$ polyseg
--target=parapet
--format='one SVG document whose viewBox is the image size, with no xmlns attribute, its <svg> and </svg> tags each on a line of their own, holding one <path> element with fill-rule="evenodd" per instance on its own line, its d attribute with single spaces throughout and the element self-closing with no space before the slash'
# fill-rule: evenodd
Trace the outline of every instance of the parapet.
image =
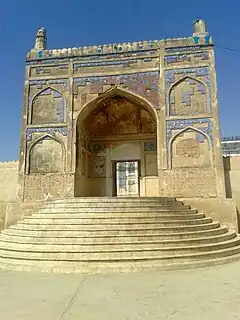
<svg viewBox="0 0 240 320">
<path fill-rule="evenodd" d="M 0 162 L 0 169 L 6 168 L 10 168 L 18 166 L 19 162 L 20 161 L 3 161 L 5 162 Z"/>
<path fill-rule="evenodd" d="M 114 54 L 129 53 L 139 52 L 154 51 L 162 49 L 174 47 L 176 48 L 185 46 L 208 45 L 212 45 L 212 39 L 206 31 L 206 27 L 203 20 L 196 20 L 194 23 L 194 28 L 192 37 L 175 38 L 167 39 L 132 42 L 117 43 L 109 44 L 88 46 L 69 48 L 47 50 L 46 44 L 47 42 L 46 30 L 43 28 L 39 29 L 36 36 L 35 46 L 27 55 L 27 61 L 45 59 L 64 58 L 84 56 L 109 55 Z"/>
</svg>

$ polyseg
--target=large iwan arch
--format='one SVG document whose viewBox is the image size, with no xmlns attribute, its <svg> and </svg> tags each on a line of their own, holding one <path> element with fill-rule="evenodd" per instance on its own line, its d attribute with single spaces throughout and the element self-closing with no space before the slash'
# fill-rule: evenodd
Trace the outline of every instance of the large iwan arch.
<svg viewBox="0 0 240 320">
<path fill-rule="evenodd" d="M 145 190 L 144 185 L 149 177 L 157 177 L 157 166 L 158 162 L 157 151 L 157 142 L 158 118 L 156 110 L 144 99 L 126 90 L 114 87 L 88 103 L 79 112 L 76 123 L 76 147 L 75 152 L 76 158 L 75 181 L 75 196 L 133 196 L 144 195 Z"/>
</svg>

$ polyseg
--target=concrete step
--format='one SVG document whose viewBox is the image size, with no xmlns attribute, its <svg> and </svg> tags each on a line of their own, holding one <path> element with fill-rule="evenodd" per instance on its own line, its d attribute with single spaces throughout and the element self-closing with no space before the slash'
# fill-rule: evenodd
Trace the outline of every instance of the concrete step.
<svg viewBox="0 0 240 320">
<path fill-rule="evenodd" d="M 117 208 L 159 208 L 174 209 L 174 208 L 178 209 L 180 208 L 185 209 L 189 209 L 190 207 L 189 205 L 185 205 L 180 203 L 163 204 L 147 202 L 148 203 L 136 203 L 122 202 L 124 203 L 119 202 L 108 204 L 109 203 L 95 202 L 91 203 L 91 202 L 87 203 L 83 203 L 82 202 L 78 203 L 62 203 L 56 204 L 52 203 L 46 204 L 41 208 L 94 208 L 102 208 L 111 207 L 112 209 Z"/>
<path fill-rule="evenodd" d="M 91 235 L 95 236 L 99 235 L 103 235 L 107 233 L 117 235 L 119 234 L 126 235 L 134 233 L 139 234 L 152 234 L 156 232 L 172 233 L 192 231 L 211 230 L 219 227 L 220 225 L 218 222 L 214 221 L 212 222 L 198 225 L 198 224 L 189 225 L 171 226 L 164 226 L 146 225 L 140 226 L 136 225 L 132 226 L 126 226 L 122 229 L 119 225 L 111 226 L 99 226 L 99 228 L 95 225 L 90 225 L 85 228 L 82 226 L 75 229 L 74 226 L 69 225 L 65 225 L 61 228 L 58 229 L 56 225 L 51 226 L 48 228 L 38 229 L 38 227 L 34 228 L 34 226 L 28 225 L 16 225 L 10 226 L 8 230 L 17 230 L 19 234 L 26 234 L 26 235 L 35 233 L 36 234 L 42 234 L 55 236 L 60 234 L 65 235 L 70 234 L 75 235 L 73 234 L 86 235 L 84 236 Z"/>
<path fill-rule="evenodd" d="M 204 265 L 216 263 L 231 259 L 235 256 L 240 255 L 240 237 L 217 222 L 194 210 L 173 198 L 118 198 L 110 197 L 108 198 L 73 198 L 65 200 L 56 200 L 42 205 L 40 209 L 0 234 L 0 268 L 9 267 L 18 270 L 31 270 L 35 269 L 68 272 L 85 272 L 113 270 L 148 270 L 170 268 L 182 268 L 182 266 Z"/>
<path fill-rule="evenodd" d="M 172 232 L 165 232 L 165 230 L 156 231 L 155 229 L 150 233 L 138 232 L 124 233 L 103 232 L 102 234 L 98 234 L 73 232 L 57 232 L 53 233 L 48 231 L 49 232 L 39 231 L 41 232 L 12 229 L 6 229 L 1 232 L 1 237 L 3 236 L 14 241 L 15 240 L 17 241 L 23 239 L 30 241 L 34 240 L 37 241 L 62 242 L 63 238 L 65 242 L 74 243 L 81 242 L 89 243 L 93 242 L 95 243 L 111 241 L 117 242 L 122 241 L 130 242 L 131 241 L 156 240 L 183 239 L 196 239 L 205 237 L 209 237 L 226 234 L 228 230 L 226 226 L 222 226 L 207 230 L 202 229 L 198 231 L 194 230 L 190 231 L 185 229 L 184 231 Z"/>
<path fill-rule="evenodd" d="M 196 247 L 204 245 L 208 246 L 213 245 L 231 240 L 237 237 L 234 232 L 229 232 L 223 235 L 203 238 L 195 239 L 188 239 L 184 240 L 180 239 L 174 240 L 162 240 L 158 241 L 154 240 L 137 240 L 133 239 L 133 241 L 129 242 L 119 240 L 114 242 L 112 241 L 106 241 L 103 238 L 101 242 L 95 242 L 93 241 L 89 243 L 80 240 L 78 243 L 67 243 L 62 237 L 62 241 L 58 243 L 52 242 L 38 242 L 33 238 L 28 240 L 22 239 L 19 241 L 15 241 L 4 236 L 0 236 L 1 241 L 0 246 L 1 248 L 14 250 L 14 249 L 27 251 L 30 250 L 30 251 L 35 250 L 44 252 L 45 251 L 54 251 L 58 252 L 62 251 L 66 252 L 87 250 L 87 251 L 122 250 L 128 250 L 146 248 L 171 248 L 179 248 Z"/>
<path fill-rule="evenodd" d="M 145 222 L 137 221 L 131 222 L 113 221 L 106 221 L 93 223 L 68 221 L 65 223 L 56 220 L 54 223 L 54 230 L 89 230 L 89 229 L 93 230 L 104 229 L 109 231 L 119 229 L 123 230 L 130 228 L 128 227 L 145 228 L 145 227 L 149 228 L 173 226 L 173 227 L 177 226 L 198 225 L 208 224 L 212 222 L 212 218 L 202 218 L 200 219 L 178 220 L 155 221 L 153 222 L 146 221 Z M 42 230 L 53 230 L 53 224 L 51 223 L 46 224 L 38 223 L 34 223 L 25 220 L 19 221 L 17 225 L 9 228 L 16 228 L 20 227 L 21 229 Z"/>
<path fill-rule="evenodd" d="M 27 218 L 35 218 L 40 219 L 44 218 L 59 219 L 79 218 L 88 219 L 126 219 L 152 218 L 163 217 L 180 216 L 186 218 L 199 214 L 203 214 L 196 211 L 197 210 L 175 211 L 161 211 L 157 212 L 155 211 L 144 212 L 146 211 L 138 212 L 82 212 L 66 212 L 68 213 L 60 212 L 59 213 L 43 212 L 34 213 L 30 216 L 27 216 Z"/>
<path fill-rule="evenodd" d="M 89 273 L 99 273 L 106 274 L 110 272 L 135 272 L 158 271 L 183 270 L 186 269 L 200 268 L 232 263 L 240 260 L 240 254 L 226 251 L 224 256 L 208 255 L 203 259 L 191 261 L 172 261 L 168 259 L 163 260 L 154 258 L 154 259 L 143 260 L 117 261 L 93 262 L 89 263 L 76 261 L 74 262 L 66 261 L 63 263 L 59 264 L 59 261 L 49 261 L 25 260 L 1 257 L 0 258 L 0 269 L 6 270 L 32 272 L 63 273 L 74 273 L 78 274 Z"/>
<path fill-rule="evenodd" d="M 32 244 L 48 246 L 64 246 L 69 247 L 80 246 L 84 246 L 88 247 L 93 246 L 108 246 L 110 245 L 114 247 L 134 245 L 139 246 L 147 244 L 149 245 L 153 245 L 157 244 L 163 246 L 174 246 L 191 245 L 214 243 L 225 241 L 232 239 L 236 237 L 236 233 L 233 231 L 228 231 L 224 233 L 212 236 L 208 235 L 202 237 L 200 236 L 197 238 L 191 238 L 183 239 L 185 238 L 169 239 L 166 240 L 162 239 L 153 239 L 150 237 L 131 237 L 130 239 L 126 239 L 126 237 L 86 238 L 63 238 L 65 237 L 57 238 L 47 238 L 25 237 L 11 236 L 4 234 L 0 234 L 0 241 L 7 244 L 12 244 L 10 243 L 18 244 L 23 246 L 27 245 L 31 246 Z"/>
<path fill-rule="evenodd" d="M 122 248 L 114 249 L 110 247 L 98 249 L 94 247 L 89 249 L 85 248 L 73 248 L 69 250 L 65 248 L 52 248 L 51 250 L 45 249 L 43 252 L 43 248 L 35 245 L 30 248 L 20 248 L 16 245 L 12 247 L 8 246 L 0 245 L 0 256 L 25 259 L 50 260 L 59 260 L 63 261 L 76 260 L 92 261 L 101 260 L 99 261 L 105 260 L 128 259 L 134 257 L 139 258 L 160 257 L 169 257 L 192 254 L 200 254 L 217 250 L 221 251 L 225 249 L 231 248 L 234 250 L 237 246 L 240 254 L 240 237 L 236 237 L 236 238 L 219 243 L 214 243 L 195 246 L 171 247 L 165 247 L 157 246 L 150 248 L 146 246 L 142 248 Z"/>
<path fill-rule="evenodd" d="M 179 262 L 192 262 L 207 259 L 216 259 L 240 253 L 239 236 L 234 242 L 230 241 L 218 249 L 212 250 L 204 250 L 195 252 L 190 249 L 188 251 L 182 251 L 175 248 L 171 251 L 168 247 L 165 251 L 158 248 L 154 249 L 136 251 L 133 255 L 133 250 L 118 252 L 111 251 L 113 252 L 83 253 L 69 252 L 65 253 L 57 252 L 56 253 L 50 252 L 39 253 L 32 251 L 30 252 L 7 250 L 0 249 L 0 258 L 9 258 L 22 261 L 27 264 L 31 261 L 38 261 L 39 264 L 42 261 L 56 261 L 61 262 L 61 267 L 64 267 L 65 262 L 83 262 L 87 264 L 96 263 L 100 264 L 114 262 L 124 263 L 130 261 L 151 261 L 155 260 L 174 263 Z"/>
<path fill-rule="evenodd" d="M 176 198 L 172 197 L 116 197 L 110 196 L 112 197 L 76 197 L 65 199 L 57 199 L 49 202 L 58 204 L 63 203 L 83 203 L 92 202 L 90 203 L 97 202 L 108 203 L 125 202 L 129 202 L 127 203 L 133 202 L 144 203 L 142 202 L 162 203 L 174 203 L 178 202 L 179 203 L 184 203 L 181 201 L 177 201 Z"/>
<path fill-rule="evenodd" d="M 68 215 L 67 217 L 58 216 L 53 218 L 46 217 L 42 214 L 37 215 L 33 215 L 24 219 L 24 224 L 42 224 L 40 225 L 49 224 L 89 224 L 120 223 L 146 223 L 166 221 L 179 220 L 183 221 L 190 220 L 198 220 L 206 217 L 204 216 L 206 215 L 199 213 L 195 214 L 185 215 L 160 215 L 150 216 L 137 217 L 131 216 L 127 217 L 123 216 L 119 217 L 111 216 L 109 217 L 103 216 L 100 218 L 95 216 L 90 218 L 87 216 L 82 217 L 81 213 L 76 217 L 72 217 L 72 215 Z M 20 224 L 23 221 L 19 221 Z"/>
<path fill-rule="evenodd" d="M 84 207 L 78 208 L 80 207 L 72 208 L 62 208 L 57 206 L 55 207 L 45 207 L 39 208 L 38 212 L 41 213 L 82 213 L 80 212 L 87 213 L 97 213 L 95 214 L 104 213 L 129 213 L 134 214 L 139 212 L 150 213 L 165 212 L 174 213 L 178 212 L 179 213 L 186 213 L 191 212 L 196 214 L 197 210 L 184 208 L 180 207 L 179 208 L 175 208 L 169 207 L 170 208 L 158 207 L 154 208 L 148 207 L 135 207 L 137 208 L 129 207 L 125 207 L 113 208 L 109 206 L 110 207 L 97 207 L 99 208 Z"/>
</svg>

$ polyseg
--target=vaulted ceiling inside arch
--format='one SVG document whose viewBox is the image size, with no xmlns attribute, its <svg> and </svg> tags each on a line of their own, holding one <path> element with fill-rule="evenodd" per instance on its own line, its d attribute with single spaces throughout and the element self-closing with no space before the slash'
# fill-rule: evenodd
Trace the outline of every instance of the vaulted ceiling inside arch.
<svg viewBox="0 0 240 320">
<path fill-rule="evenodd" d="M 108 136 L 112 135 L 135 134 L 147 134 L 156 132 L 156 122 L 153 115 L 149 111 L 139 104 L 137 104 L 124 97 L 116 96 L 105 100 L 98 105 L 87 117 L 85 123 L 86 128 L 88 132 L 91 136 Z"/>
</svg>

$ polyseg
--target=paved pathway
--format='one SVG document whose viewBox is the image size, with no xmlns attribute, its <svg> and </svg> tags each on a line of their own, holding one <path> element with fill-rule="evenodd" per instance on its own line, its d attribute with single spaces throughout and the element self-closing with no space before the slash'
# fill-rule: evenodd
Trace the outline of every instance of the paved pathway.
<svg viewBox="0 0 240 320">
<path fill-rule="evenodd" d="M 102 320 L 214 320 L 225 320 L 240 319 L 240 262 L 217 267 L 177 272 L 153 272 L 126 274 L 96 275 L 57 275 L 0 271 L 0 316 L 1 320 Z"/>
</svg>

